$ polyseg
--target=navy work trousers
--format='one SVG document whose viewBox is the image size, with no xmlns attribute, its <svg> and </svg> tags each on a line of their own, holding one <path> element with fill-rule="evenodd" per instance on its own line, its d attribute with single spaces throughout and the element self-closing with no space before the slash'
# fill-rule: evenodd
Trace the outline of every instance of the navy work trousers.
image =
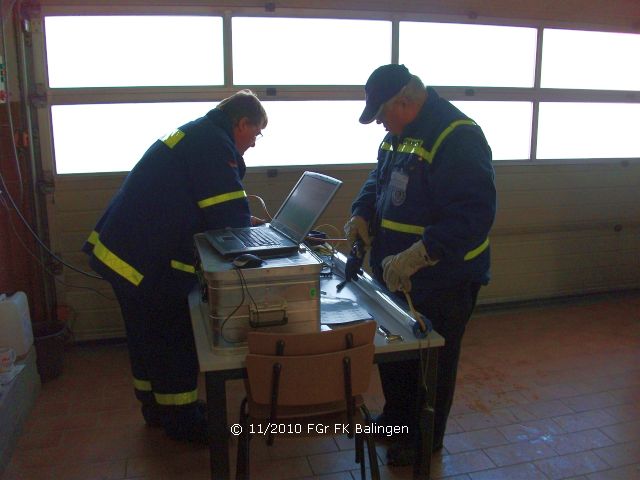
<svg viewBox="0 0 640 480">
<path fill-rule="evenodd" d="M 170 395 L 188 394 L 196 390 L 199 369 L 189 310 L 187 297 L 156 292 L 145 295 L 133 296 L 114 287 L 121 310 L 125 325 L 132 372 L 136 382 L 136 397 L 144 403 L 154 402 L 159 394 L 170 394 L 162 398 L 175 398 Z M 178 405 L 185 403 L 181 400 Z"/>
<path fill-rule="evenodd" d="M 426 301 L 415 308 L 433 322 L 434 329 L 445 338 L 445 345 L 440 349 L 438 359 L 436 401 L 435 408 L 434 445 L 441 445 L 453 399 L 462 340 L 467 324 L 475 306 L 480 287 L 480 283 L 466 283 L 455 287 L 431 291 Z M 423 398 L 416 398 L 420 364 L 420 360 L 408 360 L 397 362 L 380 364 L 379 368 L 385 400 L 384 414 L 387 419 L 398 425 L 408 425 L 411 434 L 417 433 L 418 409 L 424 398 L 424 392 L 419 396 Z"/>
</svg>

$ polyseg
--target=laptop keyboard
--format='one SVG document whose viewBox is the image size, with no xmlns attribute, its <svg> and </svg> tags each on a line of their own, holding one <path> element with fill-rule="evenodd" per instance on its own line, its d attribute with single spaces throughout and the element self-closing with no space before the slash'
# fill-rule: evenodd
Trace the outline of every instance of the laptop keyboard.
<svg viewBox="0 0 640 480">
<path fill-rule="evenodd" d="M 236 234 L 241 241 L 248 247 L 269 246 L 281 244 L 279 238 L 272 233 L 266 228 L 261 228 L 248 231 L 237 232 Z"/>
</svg>

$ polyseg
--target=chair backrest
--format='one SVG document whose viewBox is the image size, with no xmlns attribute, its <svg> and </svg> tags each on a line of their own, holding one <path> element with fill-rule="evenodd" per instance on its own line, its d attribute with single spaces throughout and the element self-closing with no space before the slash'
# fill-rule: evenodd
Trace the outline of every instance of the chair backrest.
<svg viewBox="0 0 640 480">
<path fill-rule="evenodd" d="M 374 352 L 373 337 L 375 333 L 375 322 L 371 321 L 330 331 L 307 334 L 284 334 L 257 332 L 250 332 L 248 337 L 249 351 L 246 360 L 250 399 L 255 403 L 265 405 L 292 406 L 304 406 L 317 405 L 343 401 L 367 391 L 370 382 Z"/>
<path fill-rule="evenodd" d="M 347 348 L 346 342 L 351 338 L 353 348 L 373 342 L 377 322 L 369 320 L 364 322 L 338 328 L 333 330 L 321 332 L 297 334 L 270 333 L 254 331 L 248 332 L 248 350 L 250 354 L 274 355 L 278 353 L 279 342 L 284 348 L 279 354 L 284 356 L 309 355 L 334 352 Z"/>
</svg>

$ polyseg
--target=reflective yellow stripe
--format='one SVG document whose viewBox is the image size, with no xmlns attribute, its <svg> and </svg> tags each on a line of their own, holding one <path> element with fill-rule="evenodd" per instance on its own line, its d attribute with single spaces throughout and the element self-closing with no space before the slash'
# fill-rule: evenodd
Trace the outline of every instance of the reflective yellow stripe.
<svg viewBox="0 0 640 480">
<path fill-rule="evenodd" d="M 98 241 L 99 235 L 97 231 L 92 231 L 92 232 L 89 237 L 88 236 L 87 242 L 95 246 Z"/>
<path fill-rule="evenodd" d="M 174 148 L 177 143 L 185 137 L 185 133 L 178 129 L 175 130 L 175 131 L 160 138 L 160 140 L 164 143 L 170 148 Z"/>
<path fill-rule="evenodd" d="M 135 378 L 133 379 L 134 387 L 135 389 L 141 391 L 148 392 L 152 391 L 151 382 Z"/>
<path fill-rule="evenodd" d="M 476 123 L 471 120 L 458 120 L 451 123 L 438 137 L 434 143 L 431 152 L 416 144 L 416 139 L 410 138 L 406 138 L 400 146 L 399 144 L 397 151 L 402 153 L 414 154 L 431 164 L 436 153 L 441 144 L 448 135 L 457 127 L 461 125 L 476 125 Z M 387 151 L 393 151 L 393 145 L 387 142 L 382 142 L 380 149 Z"/>
<path fill-rule="evenodd" d="M 404 144 L 398 146 L 398 152 L 412 154 L 414 154 L 427 161 L 431 163 L 433 155 L 425 149 L 419 146 Z"/>
<path fill-rule="evenodd" d="M 154 396 L 158 404 L 163 405 L 183 405 L 191 403 L 196 402 L 198 398 L 197 395 L 197 390 L 193 390 L 193 391 L 181 393 L 173 394 L 160 394 L 154 392 Z"/>
<path fill-rule="evenodd" d="M 183 271 L 189 273 L 195 273 L 195 266 L 191 265 L 176 261 L 177 260 L 171 260 L 171 267 L 175 269 Z"/>
<path fill-rule="evenodd" d="M 422 235 L 424 232 L 424 227 L 416 225 L 406 224 L 401 223 L 393 221 L 387 219 L 383 219 L 381 223 L 382 227 L 387 229 L 409 234 Z"/>
<path fill-rule="evenodd" d="M 489 244 L 489 238 L 487 238 L 481 245 L 474 249 L 470 251 L 464 256 L 464 260 L 467 261 L 471 260 L 475 258 L 488 248 Z"/>
<path fill-rule="evenodd" d="M 431 163 L 440 145 L 449 134 L 457 127 L 461 125 L 476 125 L 474 121 L 468 120 L 458 120 L 451 123 L 439 136 L 434 144 L 430 153 L 430 158 L 426 158 L 427 162 Z"/>
<path fill-rule="evenodd" d="M 418 235 L 422 235 L 424 232 L 424 227 L 396 222 L 384 218 L 381 223 L 381 227 L 398 232 Z M 464 256 L 464 260 L 467 261 L 474 259 L 487 249 L 489 245 L 489 238 L 487 238 L 481 245 L 470 251 Z"/>
<path fill-rule="evenodd" d="M 198 206 L 201 208 L 205 208 L 214 205 L 219 204 L 224 202 L 247 197 L 246 193 L 243 189 L 239 191 L 231 192 L 207 198 L 198 202 Z"/>
<path fill-rule="evenodd" d="M 104 263 L 104 264 L 136 286 L 138 286 L 144 277 L 144 276 L 133 267 L 117 256 L 101 243 L 99 239 L 96 238 L 96 242 L 93 251 L 94 256 Z"/>
</svg>

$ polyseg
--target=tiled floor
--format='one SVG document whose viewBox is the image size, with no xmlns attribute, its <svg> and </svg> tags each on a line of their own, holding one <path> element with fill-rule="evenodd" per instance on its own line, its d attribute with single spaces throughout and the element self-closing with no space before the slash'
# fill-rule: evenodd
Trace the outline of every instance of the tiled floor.
<svg viewBox="0 0 640 480">
<path fill-rule="evenodd" d="M 588 297 L 569 302 L 478 312 L 471 321 L 465 338 L 456 397 L 442 454 L 435 455 L 433 477 L 461 480 L 536 479 L 625 480 L 640 479 L 640 293 Z M 67 352 L 64 375 L 45 384 L 4 479 L 84 479 L 208 479 L 208 449 L 172 442 L 158 430 L 144 426 L 131 390 L 126 349 L 121 345 L 102 346 L 78 346 Z M 271 480 L 309 478 L 340 480 L 359 478 L 353 459 L 352 442 L 341 436 L 307 440 L 281 440 L 268 449 L 261 440 L 252 442 L 252 466 L 256 478 Z M 230 420 L 236 417 L 243 386 L 239 381 L 229 385 Z M 373 411 L 381 409 L 382 397 L 376 372 L 367 402 Z M 410 479 L 411 469 L 381 466 L 384 479 Z M 380 445 L 378 452 L 383 465 L 385 446 Z"/>
</svg>

